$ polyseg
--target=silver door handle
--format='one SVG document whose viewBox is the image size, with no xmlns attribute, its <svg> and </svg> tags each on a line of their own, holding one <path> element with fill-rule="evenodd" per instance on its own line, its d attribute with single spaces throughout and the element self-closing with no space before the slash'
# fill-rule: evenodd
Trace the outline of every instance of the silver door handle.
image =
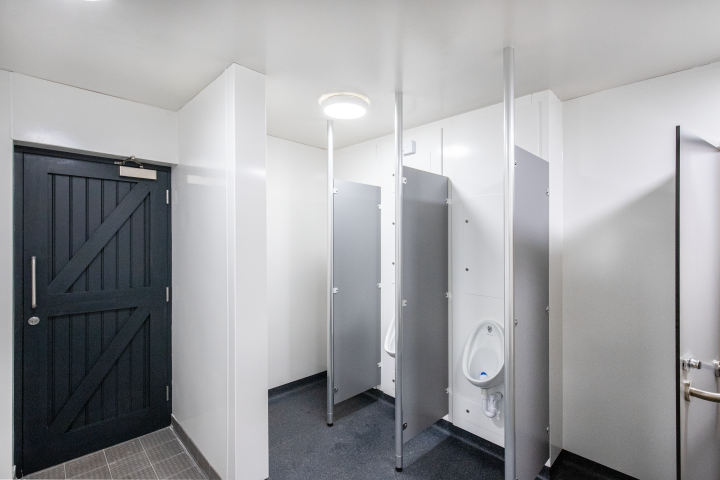
<svg viewBox="0 0 720 480">
<path fill-rule="evenodd" d="M 720 403 L 720 393 L 709 392 L 697 389 L 691 387 L 691 381 L 684 381 L 685 395 L 686 401 L 691 401 L 691 397 L 694 397 L 713 402 Z"/>
<path fill-rule="evenodd" d="M 33 309 L 37 308 L 37 299 L 36 276 L 36 258 L 34 255 L 31 259 L 31 306 Z"/>
</svg>

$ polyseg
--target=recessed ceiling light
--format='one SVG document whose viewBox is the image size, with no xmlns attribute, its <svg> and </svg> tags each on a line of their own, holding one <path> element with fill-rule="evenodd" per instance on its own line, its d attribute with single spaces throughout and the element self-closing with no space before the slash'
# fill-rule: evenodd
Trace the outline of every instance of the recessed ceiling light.
<svg viewBox="0 0 720 480">
<path fill-rule="evenodd" d="M 339 119 L 353 119 L 361 117 L 365 114 L 370 103 L 368 98 L 359 94 L 343 92 L 323 95 L 319 100 L 319 103 L 328 116 Z"/>
</svg>

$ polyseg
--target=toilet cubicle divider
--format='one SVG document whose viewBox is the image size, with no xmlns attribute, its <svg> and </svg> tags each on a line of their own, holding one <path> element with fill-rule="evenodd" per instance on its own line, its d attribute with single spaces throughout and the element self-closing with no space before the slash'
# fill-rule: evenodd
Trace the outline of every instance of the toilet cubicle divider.
<svg viewBox="0 0 720 480">
<path fill-rule="evenodd" d="M 334 179 L 334 126 L 332 120 L 328 120 L 327 127 L 328 154 L 327 161 L 327 201 L 328 241 L 327 292 L 327 425 L 332 426 L 334 422 L 334 405 L 380 384 L 380 286 L 380 187 Z"/>
<path fill-rule="evenodd" d="M 448 260 L 449 178 L 407 167 L 403 171 L 403 187 L 402 262 L 403 268 L 402 389 L 403 443 L 407 442 L 449 413 L 448 386 L 448 309 L 449 303 Z"/>
<path fill-rule="evenodd" d="M 395 100 L 395 325 L 396 330 L 395 367 L 395 471 L 403 471 L 404 444 L 449 413 L 448 390 L 449 386 L 448 331 L 449 301 L 449 226 L 450 188 L 449 178 L 403 166 L 403 93 L 396 91 Z"/>
<path fill-rule="evenodd" d="M 534 480 L 550 457 L 549 430 L 549 169 L 548 162 L 514 145 L 514 47 L 506 47 L 503 52 L 504 80 L 505 214 L 505 315 L 504 323 L 505 343 L 505 396 L 503 400 L 505 420 L 505 480 Z"/>
<path fill-rule="evenodd" d="M 381 187 L 334 179 L 334 249 L 333 269 L 334 285 L 333 293 L 334 301 L 334 346 L 334 405 L 380 384 L 381 337 L 380 242 L 381 217 L 380 212 Z"/>
<path fill-rule="evenodd" d="M 514 324 L 515 416 L 515 478 L 521 480 L 534 480 L 550 456 L 549 435 L 549 206 L 549 163 L 517 146 L 515 150 L 514 229 Z"/>
</svg>

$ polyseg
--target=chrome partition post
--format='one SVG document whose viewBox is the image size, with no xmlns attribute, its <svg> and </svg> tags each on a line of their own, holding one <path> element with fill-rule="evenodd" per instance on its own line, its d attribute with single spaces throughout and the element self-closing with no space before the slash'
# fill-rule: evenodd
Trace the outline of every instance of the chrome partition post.
<svg viewBox="0 0 720 480">
<path fill-rule="evenodd" d="M 403 156 L 402 152 L 403 142 L 403 96 L 402 92 L 396 92 L 395 97 L 395 315 L 396 321 L 395 326 L 396 330 L 395 379 L 395 431 L 396 471 L 402 471 L 403 465 L 403 423 L 402 400 L 402 350 L 403 346 L 402 337 L 403 320 L 402 313 L 402 220 Z"/>
<path fill-rule="evenodd" d="M 516 480 L 515 409 L 514 333 L 514 262 L 513 257 L 514 235 L 514 193 L 515 177 L 514 102 L 514 47 L 506 47 L 503 52 L 504 94 L 504 149 L 505 163 L 504 186 L 504 280 L 504 317 L 505 339 L 504 352 L 505 368 L 504 372 L 505 378 L 505 418 L 504 422 L 505 438 L 505 480 Z"/>
<path fill-rule="evenodd" d="M 327 239 L 328 250 L 327 267 L 327 379 L 327 417 L 326 422 L 328 426 L 333 426 L 334 404 L 334 322 L 333 287 L 334 283 L 333 272 L 333 238 L 334 204 L 334 150 L 333 121 L 328 119 L 327 126 Z"/>
</svg>

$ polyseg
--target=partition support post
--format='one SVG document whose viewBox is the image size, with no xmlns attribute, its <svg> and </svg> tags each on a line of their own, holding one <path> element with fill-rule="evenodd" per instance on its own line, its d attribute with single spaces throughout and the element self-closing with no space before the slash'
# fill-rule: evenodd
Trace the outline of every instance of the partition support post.
<svg viewBox="0 0 720 480">
<path fill-rule="evenodd" d="M 403 323 L 402 310 L 403 306 L 402 273 L 402 215 L 403 167 L 402 163 L 403 157 L 403 92 L 396 92 L 395 97 L 395 319 L 396 337 L 395 372 L 395 429 L 396 471 L 402 471 L 403 465 L 403 432 L 402 389 Z"/>
<path fill-rule="evenodd" d="M 504 317 L 505 339 L 504 351 L 505 369 L 505 395 L 504 399 L 505 409 L 504 429 L 505 433 L 505 480 L 516 480 L 515 407 L 514 336 L 514 261 L 513 257 L 514 235 L 513 224 L 514 220 L 515 150 L 514 127 L 514 47 L 506 47 L 503 52 L 504 94 L 504 149 L 505 163 L 504 186 L 504 280 Z"/>
<path fill-rule="evenodd" d="M 334 317 L 333 288 L 334 284 L 333 261 L 334 193 L 334 142 L 333 121 L 328 119 L 327 124 L 327 247 L 328 254 L 327 263 L 327 374 L 327 417 L 326 422 L 328 426 L 332 426 L 334 421 Z"/>
</svg>

